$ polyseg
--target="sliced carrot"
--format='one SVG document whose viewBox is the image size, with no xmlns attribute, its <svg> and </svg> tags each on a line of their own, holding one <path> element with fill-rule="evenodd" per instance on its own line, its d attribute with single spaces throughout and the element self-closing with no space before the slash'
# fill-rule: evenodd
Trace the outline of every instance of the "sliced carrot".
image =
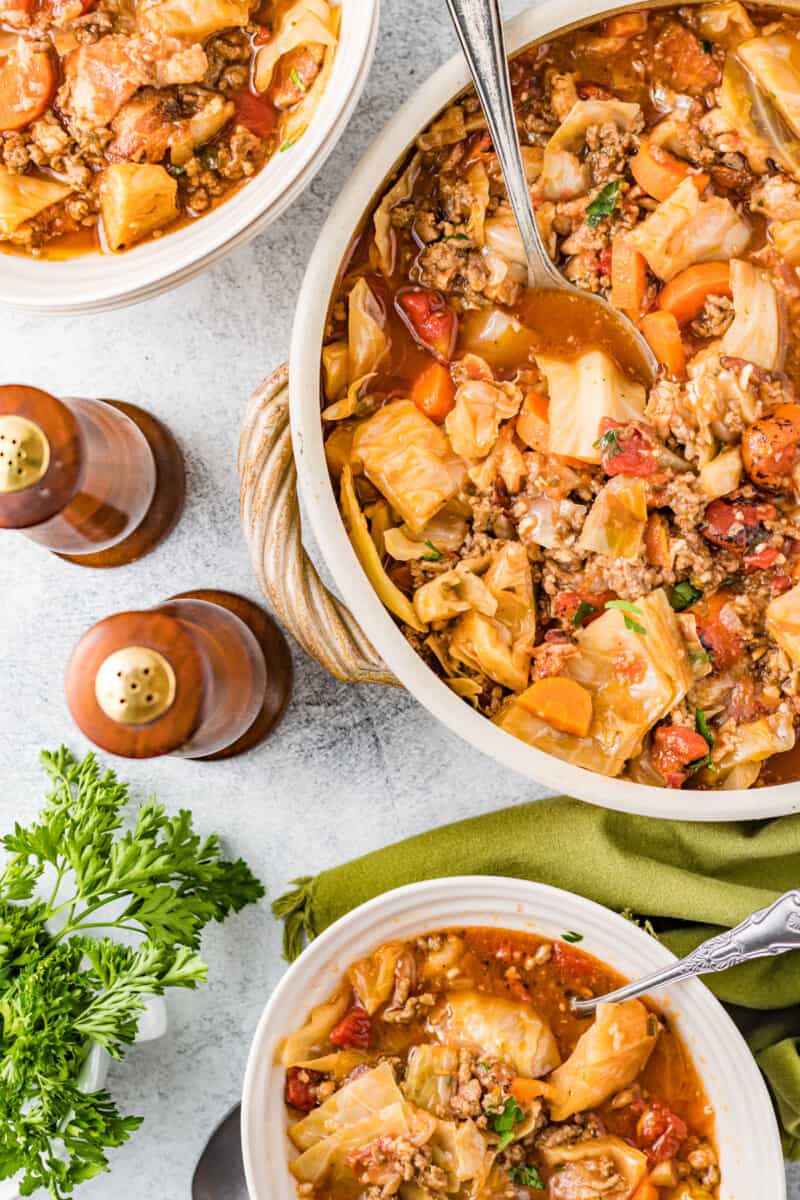
<svg viewBox="0 0 800 1200">
<path fill-rule="evenodd" d="M 18 38 L 16 48 L 0 59 L 0 132 L 16 131 L 22 129 L 41 116 L 48 108 L 56 87 L 56 74 L 50 52 L 36 49 L 23 38 Z"/>
<path fill-rule="evenodd" d="M 548 451 L 549 439 L 549 398 L 539 393 L 528 393 L 525 398 L 517 417 L 515 428 L 518 437 L 530 448 L 544 452 Z"/>
<path fill-rule="evenodd" d="M 647 27 L 648 17 L 647 12 L 630 12 L 611 17 L 606 22 L 606 32 L 609 37 L 633 37 L 645 31 Z"/>
<path fill-rule="evenodd" d="M 648 564 L 668 570 L 671 565 L 671 557 L 667 521 L 660 513 L 650 513 L 645 530 L 645 553 Z"/>
<path fill-rule="evenodd" d="M 522 1077 L 517 1077 L 511 1082 L 510 1093 L 520 1106 L 528 1106 L 535 1100 L 541 1097 L 547 1091 L 547 1085 L 538 1080 Z"/>
<path fill-rule="evenodd" d="M 670 312 L 658 311 L 645 315 L 640 324 L 640 329 L 651 348 L 658 362 L 664 366 L 670 375 L 680 378 L 685 375 L 686 359 L 679 326 L 675 316 Z"/>
<path fill-rule="evenodd" d="M 645 1180 L 639 1187 L 633 1195 L 632 1200 L 659 1200 L 660 1192 L 649 1180 Z"/>
<path fill-rule="evenodd" d="M 728 262 L 710 262 L 697 264 L 686 269 L 666 284 L 658 298 L 658 308 L 672 314 L 681 325 L 699 316 L 709 295 L 718 295 L 731 296 L 730 268 Z"/>
<path fill-rule="evenodd" d="M 538 680 L 517 698 L 517 703 L 559 731 L 583 737 L 588 735 L 593 715 L 593 701 L 591 693 L 579 683 L 566 677 L 553 676 Z"/>
<path fill-rule="evenodd" d="M 633 320 L 638 320 L 646 289 L 647 267 L 645 257 L 622 236 L 616 236 L 612 243 L 611 272 L 611 304 L 624 312 Z"/>
<path fill-rule="evenodd" d="M 629 164 L 635 181 L 646 193 L 659 201 L 666 200 L 686 177 L 691 177 L 699 192 L 704 191 L 709 182 L 709 175 L 692 172 L 688 164 L 676 158 L 660 147 L 654 147 L 645 139 L 641 139 L 639 150 Z"/>
<path fill-rule="evenodd" d="M 453 408 L 455 401 L 455 389 L 448 370 L 444 365 L 438 362 L 432 362 L 414 381 L 411 391 L 411 399 L 418 409 L 436 423 L 441 424 Z"/>
</svg>

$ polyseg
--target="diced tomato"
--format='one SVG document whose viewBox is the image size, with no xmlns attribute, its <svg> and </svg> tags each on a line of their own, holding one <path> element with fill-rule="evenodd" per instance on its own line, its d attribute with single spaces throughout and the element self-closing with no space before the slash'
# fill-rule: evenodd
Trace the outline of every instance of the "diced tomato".
<svg viewBox="0 0 800 1200">
<path fill-rule="evenodd" d="M 274 132 L 277 122 L 277 112 L 271 103 L 263 97 L 246 89 L 237 93 L 234 97 L 235 113 L 234 120 L 259 137 L 265 138 Z"/>
<path fill-rule="evenodd" d="M 654 475 L 658 469 L 658 448 L 651 428 L 643 423 L 637 422 L 619 422 L 605 417 L 600 421 L 599 436 L 602 455 L 601 460 L 603 469 L 609 476 L 622 474 L 646 477 Z"/>
<path fill-rule="evenodd" d="M 763 417 L 745 430 L 742 439 L 742 452 L 745 468 L 753 482 L 769 491 L 783 491 L 789 484 L 791 475 L 800 457 L 800 404 L 792 403 L 778 406 L 769 416 Z"/>
<path fill-rule="evenodd" d="M 689 776 L 690 772 L 685 769 L 691 764 L 705 757 L 709 752 L 709 745 L 701 734 L 687 727 L 673 725 L 659 727 L 655 730 L 653 741 L 652 763 L 670 788 L 680 788 Z"/>
<path fill-rule="evenodd" d="M 660 1100 L 653 1100 L 637 1122 L 636 1139 L 640 1149 L 644 1150 L 651 1163 L 665 1161 L 674 1157 L 687 1137 L 688 1131 L 686 1123 Z"/>
<path fill-rule="evenodd" d="M 576 89 L 581 99 L 590 99 L 609 100 L 613 98 L 613 93 L 607 88 L 602 85 L 591 82 L 579 82 Z"/>
<path fill-rule="evenodd" d="M 554 610 L 556 615 L 580 627 L 585 627 L 604 614 L 606 602 L 617 598 L 616 593 L 611 591 L 600 593 L 576 592 L 560 592 L 554 599 Z M 582 604 L 590 607 L 591 611 L 582 610 L 580 620 L 575 621 L 579 609 Z"/>
<path fill-rule="evenodd" d="M 778 556 L 779 552 L 777 548 L 773 546 L 768 546 L 758 552 L 746 555 L 743 561 L 744 570 L 749 573 L 762 570 L 766 570 L 774 564 Z"/>
<path fill-rule="evenodd" d="M 268 43 L 272 38 L 272 32 L 270 28 L 263 25 L 259 27 L 258 31 L 253 38 L 253 45 L 263 45 Z"/>
<path fill-rule="evenodd" d="M 371 1023 L 369 1015 L 361 1006 L 356 1005 L 335 1025 L 329 1036 L 329 1040 L 332 1044 L 342 1048 L 368 1049 L 371 1036 Z"/>
<path fill-rule="evenodd" d="M 287 1069 L 285 1083 L 284 1096 L 286 1104 L 300 1111 L 308 1113 L 320 1105 L 320 1101 L 315 1087 L 324 1077 L 321 1073 L 295 1066 Z"/>
<path fill-rule="evenodd" d="M 577 950 L 567 943 L 556 941 L 553 950 L 554 960 L 558 969 L 563 976 L 583 982 L 595 973 L 595 964 L 591 958 Z"/>
<path fill-rule="evenodd" d="M 712 665 L 715 670 L 723 671 L 734 665 L 742 655 L 743 641 L 735 622 L 726 617 L 725 609 L 732 599 L 731 594 L 725 590 L 719 590 L 708 597 L 704 597 L 688 610 L 695 617 L 698 634 L 702 643 L 712 656 Z"/>
<path fill-rule="evenodd" d="M 764 522 L 776 519 L 777 511 L 773 505 L 754 498 L 731 496 L 714 500 L 706 509 L 702 525 L 703 536 L 712 543 L 737 554 L 743 554 L 763 540 L 766 534 Z"/>
<path fill-rule="evenodd" d="M 720 82 L 721 72 L 716 60 L 706 52 L 697 36 L 678 21 L 670 21 L 663 29 L 655 44 L 653 59 L 653 75 L 676 91 L 693 95 L 705 94 Z"/>
<path fill-rule="evenodd" d="M 395 301 L 396 309 L 415 339 L 444 363 L 449 363 L 455 350 L 458 322 L 456 315 L 447 305 L 441 293 L 424 289 L 411 289 L 399 292 Z"/>
</svg>

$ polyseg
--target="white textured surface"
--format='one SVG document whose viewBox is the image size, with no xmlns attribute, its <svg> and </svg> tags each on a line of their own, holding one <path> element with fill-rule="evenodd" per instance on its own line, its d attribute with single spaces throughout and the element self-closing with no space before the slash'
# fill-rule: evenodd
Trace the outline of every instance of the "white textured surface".
<svg viewBox="0 0 800 1200">
<path fill-rule="evenodd" d="M 187 455 L 189 495 L 183 521 L 168 543 L 139 565 L 107 574 L 66 565 L 16 535 L 4 535 L 2 602 L 0 606 L 0 768 L 0 829 L 35 814 L 43 789 L 37 750 L 66 741 L 79 753 L 87 748 L 73 728 L 63 700 L 63 674 L 70 650 L 86 627 L 112 611 L 145 606 L 192 586 L 219 586 L 256 596 L 238 522 L 235 458 L 241 414 L 250 389 L 284 356 L 303 267 L 326 212 L 361 152 L 395 108 L 455 47 L 443 1 L 385 0 L 378 53 L 366 92 L 342 143 L 305 196 L 268 232 L 187 286 L 141 306 L 114 314 L 77 319 L 39 318 L 3 311 L 3 381 L 27 382 L 61 394 L 109 395 L 141 403 L 169 421 Z M 447 733 L 402 692 L 341 686 L 298 653 L 294 698 L 282 728 L 257 752 L 229 763 L 202 765 L 170 760 L 147 764 L 117 764 L 140 800 L 154 790 L 168 806 L 190 805 L 201 830 L 221 832 L 231 853 L 246 856 L 274 898 L 294 875 L 316 871 L 405 835 L 539 794 L 532 784 L 499 768 Z M 249 1041 L 268 992 L 282 971 L 278 929 L 264 904 L 209 932 L 203 947 L 212 972 L 204 990 L 170 1000 L 172 1030 L 165 1041 L 137 1048 L 111 1073 L 110 1084 L 123 1110 L 146 1114 L 146 1125 L 114 1158 L 113 1173 L 86 1186 L 79 1194 L 92 1200 L 187 1200 L 193 1165 L 216 1121 L 238 1098 Z M 524 7 L 523 0 L 505 0 L 509 16 Z M 796 1173 L 792 1200 L 800 1200 L 800 1173 Z"/>
</svg>

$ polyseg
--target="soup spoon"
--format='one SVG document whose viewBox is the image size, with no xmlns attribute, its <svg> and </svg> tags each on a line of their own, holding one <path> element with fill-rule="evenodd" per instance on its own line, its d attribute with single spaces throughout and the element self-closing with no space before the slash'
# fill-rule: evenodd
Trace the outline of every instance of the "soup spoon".
<svg viewBox="0 0 800 1200">
<path fill-rule="evenodd" d="M 663 986 L 706 974 L 722 971 L 751 960 L 800 949 L 800 890 L 791 890 L 771 905 L 754 913 L 739 925 L 705 941 L 687 956 L 669 966 L 604 995 L 586 1000 L 571 998 L 571 1009 L 576 1016 L 592 1016 L 599 1003 L 617 1003 L 639 997 Z"/>
<path fill-rule="evenodd" d="M 527 262 L 529 288 L 541 291 L 557 290 L 569 293 L 575 306 L 576 325 L 580 319 L 578 306 L 592 306 L 593 323 L 597 326 L 598 310 L 603 323 L 607 321 L 618 341 L 622 340 L 634 347 L 641 362 L 643 375 L 654 379 L 658 364 L 648 344 L 627 318 L 601 297 L 587 292 L 568 282 L 552 261 L 544 245 L 534 212 L 523 165 L 517 131 L 499 0 L 447 0 L 447 4 L 480 101 L 503 175 L 509 200 L 520 232 Z"/>
<path fill-rule="evenodd" d="M 237 1104 L 213 1132 L 199 1160 L 192 1180 L 191 1191 L 192 1200 L 248 1200 L 241 1143 L 241 1106 Z"/>
</svg>

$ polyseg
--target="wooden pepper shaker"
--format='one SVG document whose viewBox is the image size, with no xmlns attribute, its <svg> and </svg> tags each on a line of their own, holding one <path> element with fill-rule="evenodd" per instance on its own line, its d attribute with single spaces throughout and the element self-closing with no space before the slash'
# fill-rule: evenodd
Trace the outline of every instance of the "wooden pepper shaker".
<svg viewBox="0 0 800 1200">
<path fill-rule="evenodd" d="M 109 567 L 126 564 L 150 552 L 171 530 L 182 511 L 185 489 L 183 459 L 174 439 L 165 426 L 137 406 L 115 401 L 74 398 L 60 400 L 31 386 L 0 385 L 0 529 L 14 529 L 70 561 L 86 566 Z"/>
<path fill-rule="evenodd" d="M 87 738 L 106 751 L 127 758 L 149 758 L 172 754 L 204 760 L 232 757 L 253 747 L 267 737 L 283 715 L 292 686 L 292 666 L 289 648 L 277 625 L 261 608 L 242 597 L 220 590 L 187 592 L 146 611 L 118 613 L 98 623 L 83 636 L 73 654 L 67 670 L 66 693 L 72 716 Z"/>
</svg>

